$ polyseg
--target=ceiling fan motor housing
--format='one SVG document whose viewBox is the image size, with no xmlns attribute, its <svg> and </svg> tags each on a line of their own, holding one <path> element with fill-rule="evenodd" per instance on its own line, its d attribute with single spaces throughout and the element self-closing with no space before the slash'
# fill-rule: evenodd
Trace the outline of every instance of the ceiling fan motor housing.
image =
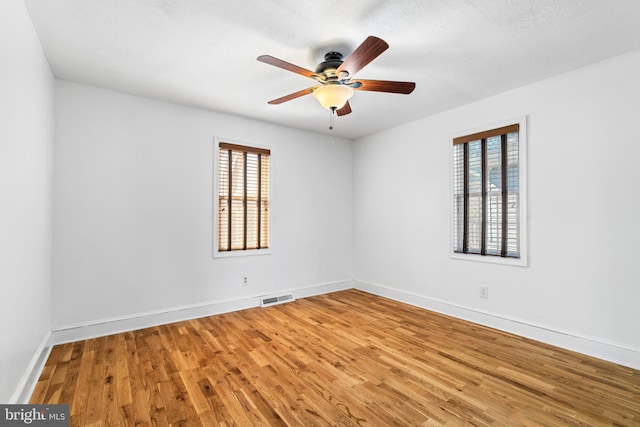
<svg viewBox="0 0 640 427">
<path fill-rule="evenodd" d="M 327 52 L 324 57 L 324 61 L 316 67 L 315 72 L 319 74 L 324 73 L 328 70 L 334 70 L 338 68 L 343 62 L 342 58 L 344 58 L 342 54 L 338 52 Z"/>
</svg>

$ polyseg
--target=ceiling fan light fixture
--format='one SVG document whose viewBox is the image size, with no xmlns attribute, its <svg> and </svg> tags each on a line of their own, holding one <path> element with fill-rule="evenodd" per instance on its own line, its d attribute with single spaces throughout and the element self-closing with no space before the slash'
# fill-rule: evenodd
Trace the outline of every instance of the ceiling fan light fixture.
<svg viewBox="0 0 640 427">
<path fill-rule="evenodd" d="M 329 84 L 319 87 L 313 91 L 313 96 L 326 110 L 333 110 L 342 108 L 353 95 L 353 88 L 337 83 Z"/>
</svg>

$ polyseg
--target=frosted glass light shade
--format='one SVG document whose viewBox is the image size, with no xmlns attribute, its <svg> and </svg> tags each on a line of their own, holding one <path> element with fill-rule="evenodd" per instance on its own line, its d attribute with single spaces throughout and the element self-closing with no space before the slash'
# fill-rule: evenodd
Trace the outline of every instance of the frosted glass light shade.
<svg viewBox="0 0 640 427">
<path fill-rule="evenodd" d="M 342 108 L 353 95 L 353 90 L 351 87 L 339 84 L 327 84 L 314 90 L 312 94 L 324 108 L 329 110 L 334 108 L 338 109 Z"/>
</svg>

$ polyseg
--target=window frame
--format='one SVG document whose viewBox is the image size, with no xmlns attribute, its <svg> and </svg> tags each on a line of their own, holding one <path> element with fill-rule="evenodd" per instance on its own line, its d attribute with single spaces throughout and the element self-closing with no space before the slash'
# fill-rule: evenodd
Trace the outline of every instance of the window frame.
<svg viewBox="0 0 640 427">
<path fill-rule="evenodd" d="M 213 231 L 212 250 L 214 258 L 240 257 L 247 256 L 265 255 L 273 253 L 272 242 L 272 220 L 273 216 L 271 214 L 273 207 L 272 180 L 273 160 L 271 153 L 269 156 L 269 198 L 268 221 L 269 226 L 268 247 L 266 248 L 239 250 L 220 251 L 218 246 L 219 220 L 219 150 L 221 144 L 227 144 L 265 150 L 272 151 L 271 147 L 263 145 L 245 142 L 227 138 L 218 137 L 214 137 L 213 150 L 213 178 L 212 176 L 213 189 L 212 193 L 213 197 L 213 218 L 212 225 Z"/>
<path fill-rule="evenodd" d="M 450 258 L 456 260 L 462 260 L 523 267 L 528 267 L 528 210 L 527 201 L 528 197 L 527 170 L 528 133 L 527 124 L 527 116 L 520 116 L 515 118 L 501 121 L 493 124 L 479 126 L 455 133 L 448 139 L 449 149 L 450 189 L 449 201 L 450 205 L 450 246 L 449 250 Z M 454 147 L 453 140 L 462 137 L 508 126 L 517 124 L 519 128 L 518 134 L 519 202 L 520 208 L 518 218 L 519 226 L 520 258 L 512 258 L 497 256 L 455 252 L 455 178 Z"/>
</svg>

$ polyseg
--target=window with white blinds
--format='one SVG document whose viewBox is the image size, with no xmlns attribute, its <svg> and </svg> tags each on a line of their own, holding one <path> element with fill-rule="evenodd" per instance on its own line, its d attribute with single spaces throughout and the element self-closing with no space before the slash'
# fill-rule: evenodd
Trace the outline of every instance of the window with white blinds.
<svg viewBox="0 0 640 427">
<path fill-rule="evenodd" d="M 457 254 L 467 254 L 508 259 L 520 259 L 522 254 L 521 228 L 522 229 L 521 159 L 520 123 L 453 138 L 453 251 Z"/>
<path fill-rule="evenodd" d="M 220 141 L 218 149 L 218 186 L 217 190 L 218 202 L 218 221 L 217 244 L 218 252 L 243 251 L 261 249 L 269 248 L 269 221 L 270 199 L 269 195 L 270 163 L 270 150 L 266 149 L 239 145 Z"/>
</svg>

